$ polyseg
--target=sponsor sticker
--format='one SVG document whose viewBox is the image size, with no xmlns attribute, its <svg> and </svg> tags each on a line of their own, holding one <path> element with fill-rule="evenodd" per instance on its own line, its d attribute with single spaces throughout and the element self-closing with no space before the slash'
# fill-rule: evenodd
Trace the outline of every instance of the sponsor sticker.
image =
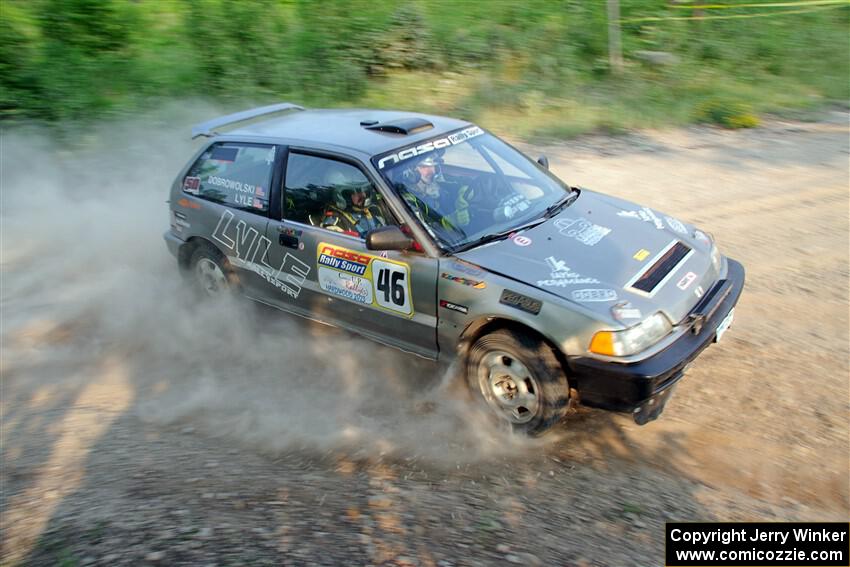
<svg viewBox="0 0 850 567">
<path fill-rule="evenodd" d="M 553 256 L 549 256 L 545 260 L 551 271 L 549 280 L 537 280 L 537 286 L 543 286 L 564 287 L 577 284 L 583 284 L 600 283 L 597 279 L 589 277 L 585 277 L 578 273 L 571 270 L 563 260 L 558 260 Z"/>
<path fill-rule="evenodd" d="M 355 275 L 364 276 L 373 257 L 354 251 L 334 246 L 330 244 L 320 243 L 318 250 L 318 259 L 317 261 L 320 266 L 324 265 L 337 270 L 351 273 Z"/>
<path fill-rule="evenodd" d="M 464 261 L 459 260 L 455 260 L 450 263 L 451 268 L 458 271 L 468 275 L 474 276 L 478 276 L 484 273 L 480 268 Z"/>
<path fill-rule="evenodd" d="M 615 305 L 610 309 L 615 319 L 622 321 L 622 320 L 633 319 L 639 319 L 643 316 L 639 309 L 633 307 L 630 302 L 622 302 Z"/>
<path fill-rule="evenodd" d="M 335 295 L 360 303 L 370 305 L 373 303 L 372 284 L 364 278 L 347 273 L 338 271 L 325 267 L 319 266 L 318 273 L 320 287 L 324 290 Z"/>
<path fill-rule="evenodd" d="M 610 228 L 599 226 L 583 218 L 560 218 L 555 221 L 554 225 L 562 235 L 572 238 L 588 246 L 592 246 L 596 244 L 604 237 L 611 232 Z"/>
<path fill-rule="evenodd" d="M 643 261 L 650 255 L 650 251 L 645 249 L 639 249 L 633 256 L 634 259 L 638 261 Z"/>
<path fill-rule="evenodd" d="M 542 302 L 519 293 L 504 288 L 500 298 L 500 303 L 511 306 L 535 315 L 539 314 L 542 307 Z"/>
<path fill-rule="evenodd" d="M 600 302 L 615 301 L 617 298 L 617 294 L 615 290 L 611 289 L 578 289 L 571 292 L 572 299 L 579 302 Z"/>
<path fill-rule="evenodd" d="M 623 210 L 618 212 L 617 215 L 621 217 L 638 219 L 644 222 L 652 223 L 658 230 L 662 230 L 664 227 L 664 223 L 651 208 L 645 206 L 638 210 L 629 211 Z"/>
<path fill-rule="evenodd" d="M 317 246 L 317 261 L 319 272 L 319 286 L 326 292 L 344 299 L 409 316 L 413 316 L 413 311 L 410 288 L 409 266 L 407 264 L 322 242 Z"/>
<path fill-rule="evenodd" d="M 439 302 L 440 306 L 441 307 L 446 309 L 451 310 L 464 314 L 468 314 L 468 307 L 463 305 L 458 304 L 441 299 Z"/>
<path fill-rule="evenodd" d="M 696 279 L 697 275 L 693 272 L 688 272 L 676 283 L 677 287 L 682 290 L 686 290 Z"/>
<path fill-rule="evenodd" d="M 528 246 L 533 242 L 530 238 L 520 235 L 516 235 L 512 240 L 516 245 L 523 247 Z"/>
<path fill-rule="evenodd" d="M 472 287 L 475 289 L 486 289 L 486 282 L 458 276 L 444 272 L 441 273 L 441 278 L 445 279 L 467 286 Z"/>
<path fill-rule="evenodd" d="M 685 235 L 687 234 L 687 230 L 684 224 L 676 218 L 665 216 L 664 218 L 668 226 L 674 231 L 680 234 Z"/>
<path fill-rule="evenodd" d="M 511 218 L 517 214 L 528 209 L 532 205 L 524 195 L 517 195 L 503 203 L 502 215 L 503 214 L 505 218 Z"/>
<path fill-rule="evenodd" d="M 377 165 L 378 169 L 382 169 L 408 159 L 457 144 L 461 143 L 469 139 L 484 134 L 483 130 L 476 126 L 472 126 L 443 138 L 431 141 L 390 154 L 383 157 L 379 160 Z"/>
</svg>

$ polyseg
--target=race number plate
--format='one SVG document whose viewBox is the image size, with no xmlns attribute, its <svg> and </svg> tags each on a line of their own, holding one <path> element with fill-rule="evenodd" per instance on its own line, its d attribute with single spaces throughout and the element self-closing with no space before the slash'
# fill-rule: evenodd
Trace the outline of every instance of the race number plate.
<svg viewBox="0 0 850 567">
<path fill-rule="evenodd" d="M 716 330 L 715 342 L 719 342 L 724 334 L 728 329 L 732 323 L 734 314 L 734 307 L 724 319 L 718 326 Z"/>
</svg>

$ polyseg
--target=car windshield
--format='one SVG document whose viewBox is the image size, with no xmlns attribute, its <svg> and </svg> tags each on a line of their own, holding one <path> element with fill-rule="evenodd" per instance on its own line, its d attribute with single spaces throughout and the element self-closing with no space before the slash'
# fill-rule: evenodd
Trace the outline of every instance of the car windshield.
<svg viewBox="0 0 850 567">
<path fill-rule="evenodd" d="M 375 156 L 374 164 L 412 212 L 445 250 L 458 251 L 510 233 L 540 219 L 569 202 L 570 188 L 515 149 L 474 125 L 414 146 Z"/>
</svg>

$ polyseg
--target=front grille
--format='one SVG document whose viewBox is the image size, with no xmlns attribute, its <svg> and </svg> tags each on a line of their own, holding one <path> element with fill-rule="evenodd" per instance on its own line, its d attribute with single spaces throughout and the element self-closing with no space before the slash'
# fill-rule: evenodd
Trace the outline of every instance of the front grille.
<svg viewBox="0 0 850 567">
<path fill-rule="evenodd" d="M 681 242 L 677 242 L 671 247 L 648 268 L 632 285 L 633 288 L 650 294 L 675 268 L 691 251 L 691 248 Z"/>
</svg>

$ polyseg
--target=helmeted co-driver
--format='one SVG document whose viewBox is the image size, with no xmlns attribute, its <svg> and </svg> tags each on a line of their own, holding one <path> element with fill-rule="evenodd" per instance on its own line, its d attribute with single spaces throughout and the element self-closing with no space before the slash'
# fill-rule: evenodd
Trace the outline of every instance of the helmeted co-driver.
<svg viewBox="0 0 850 567">
<path fill-rule="evenodd" d="M 341 173 L 335 171 L 329 179 L 329 184 L 335 187 L 333 201 L 329 203 L 320 222 L 320 226 L 327 229 L 363 238 L 372 229 L 384 226 L 386 222 L 377 206 L 372 203 L 372 186 L 367 182 L 352 182 Z"/>
</svg>

